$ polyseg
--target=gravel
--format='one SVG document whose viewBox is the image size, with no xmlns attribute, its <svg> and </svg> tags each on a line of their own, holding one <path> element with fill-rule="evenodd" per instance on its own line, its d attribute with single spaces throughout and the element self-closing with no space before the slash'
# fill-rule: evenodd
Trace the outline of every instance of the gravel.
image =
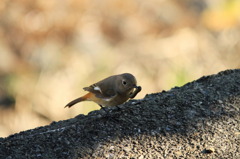
<svg viewBox="0 0 240 159">
<path fill-rule="evenodd" d="M 49 125 L 21 132 L 10 136 L 6 138 L 0 138 L 0 158 L 7 159 L 24 158 L 56 158 L 60 159 L 93 158 L 137 158 L 141 159 L 150 158 L 227 158 L 236 159 L 240 158 L 240 101 L 240 69 L 228 70 L 221 72 L 216 75 L 206 76 L 180 87 L 175 87 L 168 91 L 163 91 L 159 93 L 149 94 L 140 100 L 132 100 L 120 106 L 120 110 L 116 107 L 107 108 L 108 114 L 102 110 L 92 111 L 86 116 L 81 114 L 69 120 L 54 122 Z"/>
</svg>

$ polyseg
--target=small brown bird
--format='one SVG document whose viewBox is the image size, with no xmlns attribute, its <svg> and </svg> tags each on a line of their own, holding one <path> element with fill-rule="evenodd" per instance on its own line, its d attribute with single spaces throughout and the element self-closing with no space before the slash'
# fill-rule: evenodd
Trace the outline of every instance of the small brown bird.
<svg viewBox="0 0 240 159">
<path fill-rule="evenodd" d="M 137 82 L 135 78 L 132 74 L 128 73 L 123 73 L 125 74 L 115 75 L 111 76 L 100 81 L 88 87 L 83 87 L 84 90 L 90 92 L 85 95 L 74 100 L 67 104 L 65 107 L 70 107 L 79 102 L 86 101 L 92 101 L 96 103 L 102 107 L 104 109 L 103 107 L 116 106 L 125 102 L 130 98 L 134 98 L 141 90 L 141 86 L 137 86 Z"/>
</svg>

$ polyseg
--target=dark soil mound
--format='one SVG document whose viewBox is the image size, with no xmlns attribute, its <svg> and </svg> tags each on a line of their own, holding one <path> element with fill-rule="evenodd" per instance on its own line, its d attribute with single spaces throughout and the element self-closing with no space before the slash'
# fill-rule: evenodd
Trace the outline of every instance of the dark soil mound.
<svg viewBox="0 0 240 159">
<path fill-rule="evenodd" d="M 114 107 L 106 109 L 110 112 L 107 116 L 103 110 L 90 112 L 87 116 L 81 115 L 65 121 L 54 122 L 50 125 L 12 135 L 6 138 L 0 138 L 0 158 L 8 159 L 23 158 L 106 158 L 209 158 L 240 158 L 240 91 L 240 70 L 228 70 L 215 75 L 203 77 L 196 81 L 187 84 L 181 87 L 177 87 L 170 90 L 148 95 L 143 100 L 132 100 L 120 106 L 121 110 Z"/>
</svg>

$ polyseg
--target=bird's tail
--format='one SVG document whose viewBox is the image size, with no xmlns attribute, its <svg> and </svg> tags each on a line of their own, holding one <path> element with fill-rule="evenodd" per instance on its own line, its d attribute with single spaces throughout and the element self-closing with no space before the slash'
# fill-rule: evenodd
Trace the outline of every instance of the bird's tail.
<svg viewBox="0 0 240 159">
<path fill-rule="evenodd" d="M 92 93 L 87 93 L 87 94 L 83 96 L 76 99 L 75 99 L 67 104 L 64 108 L 68 107 L 69 108 L 76 104 L 77 103 L 84 101 L 86 101 L 91 97 Z"/>
</svg>

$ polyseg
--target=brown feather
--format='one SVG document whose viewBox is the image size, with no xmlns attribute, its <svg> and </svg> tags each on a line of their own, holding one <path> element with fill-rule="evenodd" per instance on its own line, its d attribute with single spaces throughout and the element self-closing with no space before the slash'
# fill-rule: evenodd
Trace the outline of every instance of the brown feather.
<svg viewBox="0 0 240 159">
<path fill-rule="evenodd" d="M 87 94 L 72 101 L 67 104 L 64 108 L 68 107 L 69 108 L 76 104 L 77 103 L 88 100 L 90 97 L 91 99 L 92 93 L 87 93 Z"/>
</svg>

